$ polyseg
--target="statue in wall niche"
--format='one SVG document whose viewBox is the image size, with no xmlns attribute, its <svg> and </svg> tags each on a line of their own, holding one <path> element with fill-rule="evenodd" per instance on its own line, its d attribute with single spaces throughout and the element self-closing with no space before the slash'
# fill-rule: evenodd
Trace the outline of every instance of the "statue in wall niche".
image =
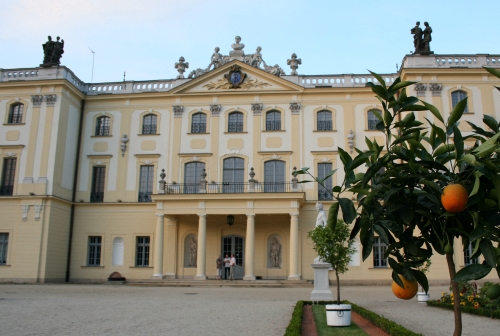
<svg viewBox="0 0 500 336">
<path fill-rule="evenodd" d="M 279 268 L 280 266 L 281 245 L 278 241 L 277 238 L 273 238 L 273 243 L 271 243 L 270 250 L 270 254 L 269 256 L 271 260 L 271 264 L 273 268 Z"/>
<path fill-rule="evenodd" d="M 194 238 L 191 238 L 191 243 L 189 252 L 190 254 L 190 261 L 189 266 L 194 267 L 198 266 L 197 265 L 197 245 Z"/>
<path fill-rule="evenodd" d="M 326 214 L 324 210 L 323 204 L 319 202 L 317 202 L 316 205 L 316 210 L 318 211 L 318 215 L 316 221 L 316 227 L 319 226 L 326 226 L 327 224 L 327 218 Z"/>
<path fill-rule="evenodd" d="M 39 66 L 46 67 L 55 66 L 60 65 L 60 59 L 64 51 L 64 41 L 58 36 L 55 42 L 52 40 L 51 36 L 48 36 L 48 41 L 44 44 L 42 44 L 44 55 L 43 63 Z"/>
<path fill-rule="evenodd" d="M 241 38 L 240 36 L 236 36 L 235 39 L 235 43 L 230 46 L 234 49 L 232 50 L 244 50 L 242 49 L 246 46 L 243 44 L 239 42 L 241 42 Z"/>
</svg>

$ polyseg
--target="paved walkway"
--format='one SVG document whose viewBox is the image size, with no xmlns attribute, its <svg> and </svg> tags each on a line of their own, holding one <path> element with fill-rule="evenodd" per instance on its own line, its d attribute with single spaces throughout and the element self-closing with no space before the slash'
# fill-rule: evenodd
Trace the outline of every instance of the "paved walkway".
<svg viewBox="0 0 500 336">
<path fill-rule="evenodd" d="M 108 285 L 17 285 L 5 284 L 0 286 L 0 335 L 180 335 L 283 335 L 288 324 L 296 301 L 310 298 L 311 288 L 197 288 L 139 287 Z M 342 299 L 346 299 L 386 317 L 414 331 L 428 335 L 451 335 L 453 330 L 453 318 L 452 311 L 429 307 L 414 300 L 404 301 L 395 298 L 389 286 L 344 286 L 341 291 Z M 464 335 L 499 335 L 500 321 L 463 314 Z M 430 293 L 433 298 L 440 296 L 447 287 L 434 287 Z"/>
</svg>

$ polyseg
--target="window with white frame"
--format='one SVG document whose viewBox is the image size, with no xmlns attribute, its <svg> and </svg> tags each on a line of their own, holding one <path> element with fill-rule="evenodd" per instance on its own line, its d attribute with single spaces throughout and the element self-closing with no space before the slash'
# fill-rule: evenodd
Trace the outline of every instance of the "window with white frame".
<svg viewBox="0 0 500 336">
<path fill-rule="evenodd" d="M 154 167 L 153 165 L 144 165 L 140 167 L 140 178 L 139 187 L 138 202 L 152 202 L 151 195 L 153 191 Z"/>
<path fill-rule="evenodd" d="M 327 130 L 331 130 L 333 129 L 332 116 L 332 111 L 328 111 L 324 110 L 326 111 L 319 111 L 317 114 L 317 130 L 320 131 Z"/>
<path fill-rule="evenodd" d="M 474 247 L 473 243 L 469 243 L 467 247 L 464 250 L 464 264 L 467 265 L 474 264 L 478 264 L 479 262 L 478 258 L 472 258 Z"/>
<path fill-rule="evenodd" d="M 206 133 L 206 114 L 200 112 L 198 113 L 193 114 L 192 118 L 191 129 L 191 133 Z"/>
<path fill-rule="evenodd" d="M 111 121 L 110 117 L 102 116 L 104 117 L 98 117 L 96 121 L 95 136 L 109 136 L 110 134 L 110 121 Z"/>
<path fill-rule="evenodd" d="M 157 116 L 154 114 L 148 114 L 143 117 L 143 121 L 142 134 L 156 134 L 157 132 Z"/>
<path fill-rule="evenodd" d="M 266 130 L 281 130 L 281 113 L 278 111 L 271 111 L 266 113 Z"/>
<path fill-rule="evenodd" d="M 150 237 L 148 236 L 138 236 L 136 242 L 136 266 L 141 267 L 145 267 L 149 266 L 150 244 Z"/>
<path fill-rule="evenodd" d="M 320 185 L 318 185 L 318 200 L 332 200 L 332 196 L 331 192 L 332 188 L 332 177 L 330 176 L 329 178 L 324 181 L 323 180 L 324 187 Z M 332 170 L 332 164 L 330 163 L 318 163 L 318 178 L 324 179 Z"/>
<path fill-rule="evenodd" d="M 102 237 L 100 236 L 89 236 L 88 239 L 88 251 L 87 266 L 100 266 L 101 264 L 101 247 Z"/>
<path fill-rule="evenodd" d="M 369 110 L 367 113 L 367 122 L 368 130 L 376 130 L 376 127 L 377 125 L 380 121 L 376 116 L 373 111 L 375 111 L 379 113 L 381 113 L 381 111 L 377 110 Z"/>
<path fill-rule="evenodd" d="M 93 169 L 92 185 L 90 202 L 103 202 L 105 185 L 105 166 L 94 166 Z"/>
<path fill-rule="evenodd" d="M 229 114 L 228 128 L 228 132 L 243 132 L 243 113 L 239 112 L 234 112 Z"/>
<path fill-rule="evenodd" d="M 467 94 L 465 91 L 459 90 L 457 90 L 451 93 L 452 103 L 452 107 L 453 109 L 456 105 L 457 104 L 464 99 L 467 98 Z M 464 113 L 468 113 L 469 112 L 468 108 L 468 104 L 465 108 Z"/>
<path fill-rule="evenodd" d="M 24 104 L 20 103 L 15 103 L 17 104 L 12 104 L 10 107 L 7 124 L 21 124 L 23 121 L 23 116 Z"/>
<path fill-rule="evenodd" d="M 386 267 L 388 263 L 387 258 L 384 257 L 385 251 L 386 253 L 387 245 L 383 243 L 380 237 L 376 237 L 374 238 L 373 249 L 373 265 L 375 268 L 379 268 Z"/>
<path fill-rule="evenodd" d="M 6 265 L 7 263 L 8 242 L 9 238 L 9 233 L 0 233 L 0 265 Z"/>
<path fill-rule="evenodd" d="M 285 192 L 286 185 L 285 178 L 285 161 L 273 160 L 265 162 L 264 167 L 264 192 Z"/>
<path fill-rule="evenodd" d="M 3 165 L 0 188 L 0 196 L 12 196 L 14 187 L 15 179 L 15 173 L 17 158 L 4 158 Z"/>
<path fill-rule="evenodd" d="M 200 182 L 202 178 L 202 174 L 205 167 L 205 163 L 201 162 L 189 162 L 185 164 L 184 179 L 184 193 L 198 193 L 200 189 Z"/>
</svg>

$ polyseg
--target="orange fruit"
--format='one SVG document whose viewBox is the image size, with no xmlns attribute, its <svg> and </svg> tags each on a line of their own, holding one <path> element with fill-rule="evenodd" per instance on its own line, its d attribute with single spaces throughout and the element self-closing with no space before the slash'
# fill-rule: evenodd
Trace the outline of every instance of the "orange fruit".
<svg viewBox="0 0 500 336">
<path fill-rule="evenodd" d="M 395 281 L 393 281 L 392 286 L 392 290 L 393 292 L 398 298 L 406 300 L 412 299 L 416 294 L 418 290 L 418 285 L 417 281 L 410 281 L 401 275 L 399 275 L 400 279 L 403 281 L 404 287 L 405 288 L 401 288 Z"/>
<path fill-rule="evenodd" d="M 466 189 L 462 185 L 458 184 L 450 184 L 444 188 L 441 197 L 441 201 L 443 206 L 446 211 L 454 213 L 461 212 L 465 209 L 468 199 L 468 193 Z"/>
</svg>

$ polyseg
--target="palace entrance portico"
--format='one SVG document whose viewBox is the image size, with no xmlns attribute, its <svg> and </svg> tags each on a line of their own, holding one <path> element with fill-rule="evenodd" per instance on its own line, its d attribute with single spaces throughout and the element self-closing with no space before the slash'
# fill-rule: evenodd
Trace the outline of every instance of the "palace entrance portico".
<svg viewBox="0 0 500 336">
<path fill-rule="evenodd" d="M 306 199 L 303 192 L 286 192 L 282 193 L 271 193 L 241 194 L 211 194 L 160 194 L 152 195 L 153 201 L 157 203 L 156 212 L 157 219 L 153 253 L 154 265 L 153 278 L 160 278 L 174 279 L 180 277 L 189 278 L 192 271 L 191 279 L 207 280 L 207 266 L 209 274 L 215 274 L 215 260 L 224 250 L 224 238 L 232 238 L 231 247 L 243 249 L 239 258 L 243 268 L 243 280 L 255 280 L 257 276 L 273 278 L 274 275 L 291 280 L 300 280 L 299 263 L 299 209 Z M 280 237 L 281 250 L 280 265 L 270 265 L 268 242 L 274 237 Z M 191 236 L 196 237 L 196 265 L 188 263 L 189 248 L 185 242 Z M 225 222 L 228 215 L 235 216 L 235 224 L 231 227 Z M 243 238 L 237 245 L 235 237 Z"/>
</svg>

